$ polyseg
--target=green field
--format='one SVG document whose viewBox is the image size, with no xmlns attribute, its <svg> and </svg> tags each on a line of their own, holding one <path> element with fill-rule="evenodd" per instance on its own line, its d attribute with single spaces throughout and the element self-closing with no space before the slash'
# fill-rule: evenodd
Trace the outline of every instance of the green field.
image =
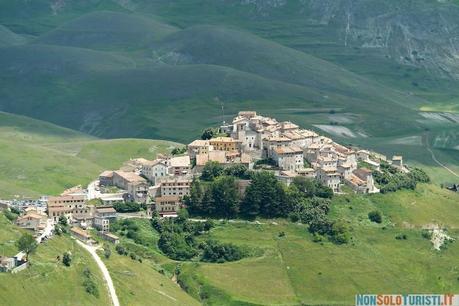
<svg viewBox="0 0 459 306">
<path fill-rule="evenodd" d="M 31 267 L 14 275 L 9 273 L 0 273 L 0 305 L 57 305 L 111 305 L 108 293 L 98 268 L 89 254 L 78 246 L 75 241 L 66 236 L 54 238 L 40 245 L 35 253 L 30 256 Z M 3 214 L 0 214 L 0 253 L 11 256 L 18 252 L 14 248 L 14 241 L 20 237 L 20 231 L 5 218 Z M 85 266 L 89 268 L 93 275 L 97 284 L 100 296 L 97 298 L 85 292 L 83 285 L 83 270 Z M 71 267 L 66 267 L 55 259 L 66 251 L 71 251 L 73 258 Z"/>
<path fill-rule="evenodd" d="M 100 172 L 107 169 L 118 169 L 127 160 L 131 158 L 143 157 L 153 159 L 157 153 L 164 153 L 179 145 L 173 142 L 136 139 L 124 139 L 102 140 L 77 132 L 40 121 L 20 116 L 0 112 L 0 148 L 1 152 L 0 165 L 0 198 L 17 196 L 37 196 L 45 194 L 58 194 L 67 188 L 80 184 L 86 184 L 97 177 Z"/>
<path fill-rule="evenodd" d="M 451 292 L 459 290 L 459 271 L 451 265 L 459 254 L 459 248 L 457 243 L 450 244 L 447 249 L 439 252 L 433 250 L 430 242 L 421 236 L 420 226 L 435 221 L 450 228 L 449 234 L 456 238 L 459 233 L 457 227 L 459 220 L 448 212 L 457 210 L 459 206 L 459 196 L 449 193 L 431 190 L 432 186 L 423 186 L 415 193 L 439 192 L 430 195 L 437 200 L 439 194 L 448 201 L 419 200 L 419 196 L 405 192 L 397 193 L 386 198 L 365 198 L 351 200 L 350 204 L 338 197 L 333 209 L 332 215 L 350 220 L 353 228 L 351 244 L 338 246 L 328 242 L 322 244 L 312 242 L 312 238 L 305 226 L 286 223 L 278 219 L 275 224 L 265 219 L 266 224 L 259 225 L 229 224 L 219 226 L 212 231 L 210 236 L 219 240 L 263 248 L 266 254 L 262 257 L 245 259 L 235 263 L 215 264 L 190 264 L 187 269 L 189 284 L 197 286 L 189 291 L 206 291 L 212 304 L 225 305 L 232 300 L 262 305 L 335 304 L 340 305 L 353 303 L 354 294 L 387 292 L 396 293 L 423 292 Z M 367 220 L 367 213 L 376 207 L 381 210 L 387 219 L 383 225 L 374 225 Z M 396 240 L 395 236 L 400 233 L 407 234 L 407 240 Z M 278 233 L 282 231 L 286 233 L 285 237 L 279 238 Z M 414 205 L 412 199 L 418 200 Z"/>
</svg>

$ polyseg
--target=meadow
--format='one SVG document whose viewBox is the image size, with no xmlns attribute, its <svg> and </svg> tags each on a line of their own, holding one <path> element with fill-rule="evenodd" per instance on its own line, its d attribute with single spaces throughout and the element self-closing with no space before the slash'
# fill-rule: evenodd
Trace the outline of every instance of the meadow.
<svg viewBox="0 0 459 306">
<path fill-rule="evenodd" d="M 74 240 L 67 236 L 58 236 L 39 245 L 35 253 L 30 256 L 31 267 L 16 274 L 0 273 L 0 304 L 5 305 L 89 305 L 111 305 L 107 289 L 97 266 L 89 254 L 79 246 Z M 8 221 L 3 214 L 0 214 L 0 253 L 10 256 L 17 254 L 13 243 L 20 237 L 22 231 Z M 83 286 L 83 268 L 89 268 L 98 287 L 99 297 L 88 294 Z M 70 268 L 57 261 L 57 256 L 61 256 L 66 251 L 70 251 L 72 255 L 72 262 Z"/>
</svg>

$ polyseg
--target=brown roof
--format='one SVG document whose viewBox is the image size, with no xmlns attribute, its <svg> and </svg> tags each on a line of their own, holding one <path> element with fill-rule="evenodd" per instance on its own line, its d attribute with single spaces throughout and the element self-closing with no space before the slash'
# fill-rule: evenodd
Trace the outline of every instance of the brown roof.
<svg viewBox="0 0 459 306">
<path fill-rule="evenodd" d="M 90 238 L 90 234 L 88 233 L 84 230 L 78 227 L 73 227 L 69 230 L 73 233 L 77 234 L 86 238 Z"/>
<path fill-rule="evenodd" d="M 366 168 L 360 168 L 353 171 L 354 176 L 355 175 L 361 179 L 365 179 L 365 181 L 367 177 L 372 174 L 372 171 Z"/>
<path fill-rule="evenodd" d="M 125 180 L 129 182 L 146 182 L 146 180 L 142 177 L 133 172 L 117 171 L 115 171 L 116 174 L 120 176 Z"/>
<path fill-rule="evenodd" d="M 281 154 L 298 153 L 303 153 L 303 150 L 300 148 L 296 146 L 291 146 L 287 147 L 276 147 L 273 149 L 277 154 Z"/>
<path fill-rule="evenodd" d="M 104 171 L 98 176 L 101 177 L 113 177 L 113 172 L 115 171 L 107 170 L 105 171 Z"/>
<path fill-rule="evenodd" d="M 112 207 L 98 207 L 97 209 L 96 207 L 96 212 L 99 213 L 116 213 L 116 210 Z"/>
</svg>

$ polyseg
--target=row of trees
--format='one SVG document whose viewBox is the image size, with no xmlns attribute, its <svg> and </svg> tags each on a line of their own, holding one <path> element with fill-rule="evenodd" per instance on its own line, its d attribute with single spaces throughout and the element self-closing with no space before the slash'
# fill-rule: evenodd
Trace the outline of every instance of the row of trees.
<svg viewBox="0 0 459 306">
<path fill-rule="evenodd" d="M 223 263 L 222 262 L 239 260 L 248 255 L 248 252 L 244 249 L 235 245 L 226 243 L 222 243 L 212 240 L 199 241 L 197 237 L 209 231 L 214 225 L 212 221 L 200 222 L 192 222 L 188 220 L 185 211 L 183 211 L 177 219 L 160 219 L 157 217 L 152 218 L 152 226 L 160 235 L 158 246 L 162 252 L 172 259 L 179 260 L 189 260 L 193 258 L 197 258 L 202 261 Z"/>
<path fill-rule="evenodd" d="M 309 225 L 309 231 L 321 237 L 328 236 L 334 243 L 346 243 L 350 238 L 350 228 L 346 222 L 338 221 L 331 221 L 328 216 L 330 210 L 331 200 L 333 193 L 331 189 L 322 185 L 318 181 L 302 177 L 296 177 L 291 185 L 287 187 L 276 179 L 272 172 L 263 171 L 250 173 L 251 182 L 244 194 L 240 194 L 236 185 L 236 180 L 234 176 L 221 175 L 215 178 L 210 182 L 203 183 L 197 178 L 193 179 L 189 196 L 185 197 L 184 201 L 191 215 L 222 218 L 229 218 L 242 217 L 250 220 L 260 217 L 266 218 L 287 217 L 294 222 L 301 222 Z"/>
<path fill-rule="evenodd" d="M 329 205 L 329 201 L 324 201 L 324 199 L 330 199 L 333 195 L 332 190 L 316 181 L 302 177 L 295 178 L 293 184 L 286 188 L 283 184 L 279 182 L 271 172 L 262 171 L 250 173 L 251 184 L 246 188 L 245 193 L 241 195 L 238 190 L 236 183 L 236 176 L 222 172 L 209 183 L 203 184 L 199 179 L 194 178 L 192 182 L 189 196 L 184 197 L 184 201 L 191 215 L 207 216 L 224 218 L 245 217 L 243 218 L 253 219 L 259 216 L 267 218 L 280 217 L 287 217 L 291 214 L 299 214 L 303 211 L 312 206 Z M 236 173 L 245 173 L 243 170 Z M 209 178 L 206 174 L 205 179 Z"/>
<path fill-rule="evenodd" d="M 373 174 L 375 181 L 380 187 L 381 193 L 394 192 L 403 189 L 407 189 L 414 190 L 418 183 L 426 183 L 430 182 L 430 178 L 422 169 L 416 168 L 411 168 L 409 173 L 405 173 L 401 172 L 396 168 L 386 163 L 381 163 L 381 171 L 374 171 Z"/>
</svg>

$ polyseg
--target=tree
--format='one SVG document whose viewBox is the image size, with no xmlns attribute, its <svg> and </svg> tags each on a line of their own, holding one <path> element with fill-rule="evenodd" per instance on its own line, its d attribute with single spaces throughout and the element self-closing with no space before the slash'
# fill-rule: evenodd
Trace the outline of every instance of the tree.
<svg viewBox="0 0 459 306">
<path fill-rule="evenodd" d="M 217 177 L 222 175 L 223 173 L 223 168 L 218 162 L 214 161 L 208 161 L 205 165 L 202 172 L 201 176 L 201 180 L 202 179 L 206 181 L 211 181 L 215 179 Z"/>
<path fill-rule="evenodd" d="M 242 179 L 249 179 L 250 177 L 250 173 L 248 169 L 245 165 L 239 164 L 235 164 L 237 165 L 232 165 L 228 167 L 223 170 L 224 174 L 228 176 L 233 176 Z"/>
<path fill-rule="evenodd" d="M 231 218 L 236 217 L 239 211 L 239 196 L 234 177 L 226 176 L 222 176 L 217 179 L 211 184 L 210 189 L 212 197 L 212 201 L 215 205 L 215 209 L 214 211 L 217 216 L 227 218 Z"/>
<path fill-rule="evenodd" d="M 185 153 L 187 149 L 185 148 L 187 147 L 177 148 L 178 147 L 174 148 L 171 152 L 172 155 L 177 155 Z"/>
<path fill-rule="evenodd" d="M 338 244 L 343 244 L 347 243 L 350 239 L 350 229 L 347 223 L 341 220 L 337 220 L 339 221 L 334 222 L 331 228 L 330 235 L 331 240 L 335 243 Z"/>
<path fill-rule="evenodd" d="M 201 137 L 201 139 L 206 140 L 213 138 L 217 133 L 218 131 L 214 128 L 207 128 L 203 130 Z"/>
<path fill-rule="evenodd" d="M 203 211 L 202 203 L 203 195 L 203 190 L 199 179 L 195 177 L 193 177 L 190 188 L 190 195 L 184 197 L 184 202 L 188 209 L 191 214 L 201 214 Z"/>
<path fill-rule="evenodd" d="M 282 185 L 271 172 L 263 171 L 262 172 L 258 172 L 253 175 L 251 184 L 247 187 L 245 196 L 241 208 L 242 214 L 249 218 L 253 218 L 259 215 L 269 218 L 282 216 L 286 216 L 288 212 L 286 208 L 286 198 L 284 189 Z"/>
<path fill-rule="evenodd" d="M 29 254 L 33 253 L 36 249 L 37 247 L 37 243 L 33 236 L 28 233 L 24 233 L 19 239 L 16 243 L 18 250 L 25 253 L 26 255 L 26 260 L 28 261 Z"/>
<path fill-rule="evenodd" d="M 382 216 L 380 212 L 376 210 L 368 213 L 368 217 L 370 220 L 371 221 L 377 223 L 382 223 Z"/>
<path fill-rule="evenodd" d="M 66 226 L 68 225 L 68 221 L 66 217 L 64 216 L 60 216 L 58 221 L 60 225 L 65 227 Z"/>
<path fill-rule="evenodd" d="M 62 259 L 63 264 L 68 267 L 71 265 L 72 257 L 70 252 L 68 251 L 64 253 Z"/>
</svg>

